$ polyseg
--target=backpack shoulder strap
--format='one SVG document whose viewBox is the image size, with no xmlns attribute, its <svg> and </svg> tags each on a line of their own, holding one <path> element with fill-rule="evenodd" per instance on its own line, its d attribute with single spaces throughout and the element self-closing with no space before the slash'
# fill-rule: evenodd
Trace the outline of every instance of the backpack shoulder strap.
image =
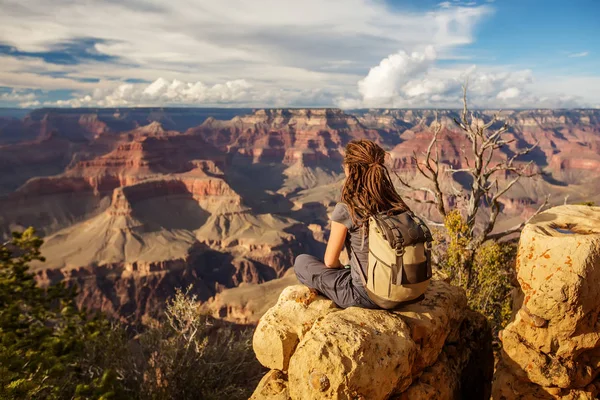
<svg viewBox="0 0 600 400">
<path fill-rule="evenodd" d="M 433 241 L 433 237 L 429 228 L 420 217 L 416 216 L 414 213 L 410 212 L 410 214 L 409 214 L 413 220 L 421 229 L 422 230 L 425 237 L 425 244 L 427 248 L 431 248 L 431 245 Z"/>
<path fill-rule="evenodd" d="M 392 248 L 398 251 L 402 251 L 404 244 L 404 237 L 401 231 L 395 223 L 391 221 L 391 218 L 385 213 L 381 213 L 373 217 L 384 236 Z"/>
</svg>

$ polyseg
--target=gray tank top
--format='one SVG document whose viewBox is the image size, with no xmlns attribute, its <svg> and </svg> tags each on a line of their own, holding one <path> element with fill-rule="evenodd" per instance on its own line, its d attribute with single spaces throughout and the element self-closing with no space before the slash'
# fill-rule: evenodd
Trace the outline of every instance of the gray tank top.
<svg viewBox="0 0 600 400">
<path fill-rule="evenodd" d="M 363 280 L 360 270 L 362 269 L 366 277 L 368 266 L 368 237 L 366 233 L 363 235 L 362 229 L 353 222 L 346 204 L 342 203 L 337 203 L 331 215 L 330 219 L 344 225 L 348 230 L 345 242 L 346 249 L 350 258 L 351 275 L 354 286 L 364 287 Z"/>
</svg>

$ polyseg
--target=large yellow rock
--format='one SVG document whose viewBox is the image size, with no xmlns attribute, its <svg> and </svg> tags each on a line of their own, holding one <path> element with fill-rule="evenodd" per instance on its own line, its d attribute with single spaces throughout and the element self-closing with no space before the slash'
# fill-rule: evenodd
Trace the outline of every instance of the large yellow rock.
<svg viewBox="0 0 600 400">
<path fill-rule="evenodd" d="M 318 318 L 322 317 L 331 312 L 339 310 L 332 301 L 317 295 L 305 286 L 295 285 L 284 289 L 279 298 L 276 305 L 267 311 L 260 319 L 253 337 L 253 348 L 259 362 L 267 368 L 279 370 L 287 370 L 290 358 L 300 340 Z"/>
<path fill-rule="evenodd" d="M 281 295 L 277 303 L 261 318 L 253 339 L 254 350 L 260 362 L 272 370 L 256 389 L 252 399 L 281 399 L 288 395 L 290 399 L 387 399 L 404 391 L 420 376 L 428 376 L 439 399 L 459 399 L 458 391 L 464 379 L 457 378 L 467 366 L 464 360 L 472 360 L 470 346 L 474 345 L 481 356 L 476 369 L 468 373 L 475 378 L 475 385 L 483 386 L 490 382 L 493 363 L 491 348 L 491 336 L 484 318 L 468 309 L 464 291 L 443 281 L 432 281 L 423 301 L 391 311 L 362 309 L 354 307 L 343 310 L 335 307 L 332 302 L 316 295 L 303 286 L 288 287 Z M 465 348 L 463 361 L 443 364 L 422 375 L 423 370 L 435 364 L 449 342 L 448 354 L 456 354 L 456 348 Z M 456 381 L 451 387 L 442 379 L 435 379 L 435 374 L 448 371 L 447 377 Z M 430 383 L 423 381 L 420 387 L 412 391 L 427 390 Z"/>
<path fill-rule="evenodd" d="M 491 332 L 485 317 L 472 311 L 467 311 L 463 322 L 460 327 L 457 337 L 445 345 L 442 352 L 434 364 L 426 368 L 417 376 L 411 386 L 399 395 L 393 397 L 394 400 L 441 400 L 464 399 L 489 399 L 491 392 L 491 378 L 493 374 L 493 357 L 491 343 Z"/>
<path fill-rule="evenodd" d="M 503 364 L 515 378 L 522 382 L 530 382 L 555 392 L 560 389 L 583 390 L 592 383 L 600 371 L 600 257 L 600 207 L 576 206 L 559 206 L 546 211 L 535 217 L 524 229 L 521 235 L 517 260 L 517 274 L 524 296 L 523 303 L 514 320 L 501 334 L 503 345 Z M 495 398 L 511 399 L 523 397 L 508 397 L 499 384 L 494 385 Z"/>
<path fill-rule="evenodd" d="M 533 399 L 548 400 L 591 400 L 598 399 L 600 394 L 600 382 L 593 383 L 588 385 L 584 388 L 574 389 L 569 389 L 554 387 L 546 387 L 518 379 L 510 370 L 510 368 L 501 363 L 495 373 L 493 388 L 493 400 L 529 400 Z"/>
<path fill-rule="evenodd" d="M 467 300 L 463 291 L 442 281 L 432 281 L 429 287 L 424 300 L 420 302 L 404 306 L 391 313 L 401 317 L 403 321 L 407 323 L 410 328 L 410 337 L 417 343 L 418 349 L 413 366 L 413 374 L 417 373 L 436 361 L 447 339 L 451 341 L 456 341 L 460 326 L 467 309 Z"/>
<path fill-rule="evenodd" d="M 443 352 L 435 364 L 425 369 L 415 382 L 405 391 L 397 397 L 397 400 L 445 400 L 459 398 L 459 377 L 454 369 L 450 359 Z"/>
<path fill-rule="evenodd" d="M 360 398 L 376 400 L 388 398 L 398 387 L 401 391 L 411 384 L 411 370 L 414 360 L 417 346 L 410 337 L 410 329 L 402 319 L 394 316 L 387 311 L 351 308 L 330 314 L 316 323 L 299 345 L 291 359 L 288 374 L 290 394 L 292 399 Z"/>
</svg>

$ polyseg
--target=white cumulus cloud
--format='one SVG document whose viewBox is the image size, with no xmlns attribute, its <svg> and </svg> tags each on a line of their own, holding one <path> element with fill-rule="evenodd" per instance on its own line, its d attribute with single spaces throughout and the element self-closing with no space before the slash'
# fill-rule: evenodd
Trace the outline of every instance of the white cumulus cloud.
<svg viewBox="0 0 600 400">
<path fill-rule="evenodd" d="M 47 102 L 46 105 L 67 106 L 75 107 L 94 106 L 109 107 L 143 105 L 157 105 L 166 104 L 170 105 L 185 104 L 194 104 L 201 105 L 205 104 L 236 103 L 242 101 L 247 101 L 252 85 L 243 80 L 230 81 L 220 84 L 208 86 L 201 82 L 184 82 L 177 80 L 170 81 L 160 78 L 150 84 L 121 84 L 111 90 L 96 89 L 92 94 L 68 100 L 61 100 L 54 102 Z"/>
<path fill-rule="evenodd" d="M 600 89 L 597 77 L 545 77 L 534 80 L 532 71 L 521 67 L 442 64 L 442 61 L 466 62 L 482 55 L 470 50 L 467 55 L 461 47 L 475 42 L 476 28 L 494 13 L 495 5 L 468 1 L 443 1 L 428 10 L 416 11 L 393 7 L 381 0 L 258 0 L 254 1 L 226 0 L 172 0 L 165 2 L 154 0 L 89 1 L 84 4 L 71 0 L 1 0 L 0 35 L 2 43 L 34 56 L 0 55 L 0 87 L 47 91 L 60 90 L 76 93 L 70 98 L 45 103 L 45 96 L 22 98 L 5 96 L 1 104 L 77 106 L 140 106 L 145 105 L 252 106 L 434 107 L 459 106 L 461 84 L 469 76 L 470 96 L 481 106 L 503 106 L 525 104 L 598 104 Z M 85 59 L 71 65 L 50 63 L 39 57 L 39 53 L 52 52 L 65 43 L 75 44 L 75 52 L 98 54 L 113 57 L 107 61 Z M 94 40 L 92 48 L 78 48 L 83 38 Z M 571 54 L 571 57 L 586 57 L 589 51 Z"/>
<path fill-rule="evenodd" d="M 514 87 L 512 87 L 502 91 L 497 94 L 496 98 L 501 100 L 505 100 L 517 98 L 520 94 L 521 92 L 518 88 Z"/>
<path fill-rule="evenodd" d="M 257 87 L 244 80 L 237 80 L 211 85 L 207 85 L 202 82 L 187 82 L 160 78 L 149 84 L 122 84 L 110 89 L 96 89 L 92 93 L 66 100 L 51 101 L 43 102 L 44 106 L 69 107 L 118 107 L 176 105 L 212 106 L 227 107 L 308 106 L 312 105 L 323 106 L 330 106 L 334 95 L 324 90 L 316 89 L 301 90 L 265 89 Z"/>
<path fill-rule="evenodd" d="M 379 0 L 306 0 L 299 2 L 288 0 L 258 0 L 250 2 L 235 0 L 173 0 L 166 2 L 149 0 L 95 1 L 83 3 L 69 0 L 46 1 L 42 0 L 3 0 L 0 16 L 0 35 L 3 43 L 24 52 L 42 53 L 56 50 L 56 46 L 65 43 L 79 43 L 84 37 L 97 41 L 89 51 L 113 57 L 110 61 L 85 60 L 75 65 L 61 65 L 48 63 L 39 58 L 0 55 L 0 86 L 48 90 L 65 89 L 78 91 L 82 97 L 96 89 L 114 90 L 116 81 L 135 79 L 154 82 L 161 76 L 167 81 L 200 82 L 207 86 L 196 88 L 200 93 L 196 98 L 211 97 L 211 87 L 227 82 L 244 81 L 276 98 L 279 90 L 289 93 L 311 91 L 321 91 L 338 95 L 353 88 L 357 80 L 383 58 L 403 48 L 409 55 L 415 50 L 432 44 L 446 56 L 451 58 L 454 47 L 474 42 L 475 27 L 494 11 L 491 6 L 455 6 L 418 11 L 394 8 Z M 181 97 L 181 88 L 164 89 L 176 99 Z M 228 89 L 216 88 L 217 93 L 243 90 L 237 87 Z"/>
<path fill-rule="evenodd" d="M 378 66 L 371 68 L 367 76 L 358 83 L 358 89 L 363 98 L 367 102 L 384 102 L 399 94 L 402 90 L 402 87 L 414 76 L 420 74 L 431 66 L 436 58 L 436 53 L 432 46 L 426 48 L 424 52 L 414 52 L 410 54 L 401 51 L 382 60 Z"/>
<path fill-rule="evenodd" d="M 578 96 L 564 94 L 558 86 L 543 93 L 536 94 L 536 82 L 532 71 L 528 69 L 503 71 L 499 68 L 479 67 L 473 65 L 460 68 L 443 68 L 436 64 L 436 54 L 430 47 L 421 52 L 414 52 L 410 54 L 399 52 L 384 58 L 379 64 L 371 69 L 365 78 L 358 81 L 358 95 L 337 98 L 336 103 L 343 108 L 368 108 L 372 107 L 413 108 L 429 107 L 440 108 L 455 108 L 461 106 L 463 85 L 467 82 L 469 103 L 474 108 L 569 108 L 590 106 L 591 103 Z M 595 81 L 591 80 L 587 83 L 593 86 Z"/>
<path fill-rule="evenodd" d="M 4 103 L 13 104 L 17 103 L 20 107 L 27 108 L 38 107 L 41 103 L 37 98 L 36 94 L 30 91 L 24 91 L 13 89 L 12 91 L 0 93 L 0 106 Z"/>
</svg>

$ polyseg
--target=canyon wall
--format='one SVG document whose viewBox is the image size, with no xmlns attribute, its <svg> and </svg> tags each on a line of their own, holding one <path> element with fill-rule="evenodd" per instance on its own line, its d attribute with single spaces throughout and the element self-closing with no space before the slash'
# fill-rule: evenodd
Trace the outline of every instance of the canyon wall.
<svg viewBox="0 0 600 400">
<path fill-rule="evenodd" d="M 198 291 L 203 299 L 244 282 L 261 282 L 282 276 L 300 251 L 321 256 L 328 231 L 328 216 L 339 197 L 344 146 L 351 140 L 365 138 L 379 143 L 390 152 L 389 167 L 420 185 L 412 156 L 427 149 L 436 115 L 431 110 L 381 110 L 293 109 L 241 110 L 198 109 L 99 109 L 59 110 L 35 110 L 24 118 L 0 120 L 0 237 L 7 237 L 11 231 L 34 226 L 46 241 L 42 250 L 48 262 L 35 266 L 45 284 L 63 279 L 84 286 L 81 297 L 87 306 L 108 310 L 111 314 L 130 313 L 136 303 L 144 310 L 156 310 L 176 285 L 185 286 L 201 275 Z M 536 150 L 518 162 L 535 161 L 530 170 L 541 175 L 516 185 L 502 201 L 501 223 L 511 223 L 529 217 L 547 193 L 557 205 L 569 194 L 569 201 L 599 201 L 600 113 L 596 110 L 531 110 L 502 112 L 500 119 L 511 124 L 507 137 L 510 146 L 496 154 L 493 162 L 500 162 L 529 145 L 539 142 Z M 438 119 L 445 127 L 440 136 L 440 152 L 443 169 L 465 167 L 463 149 L 468 143 L 453 125 L 458 111 L 439 110 Z M 469 182 L 457 175 L 442 182 L 443 189 L 468 188 Z M 435 220 L 439 217 L 434 209 L 414 202 L 414 210 Z M 218 254 L 218 261 L 191 263 L 205 253 Z M 474 111 L 475 121 L 489 120 L 492 111 Z M 156 298 L 155 306 L 145 306 L 144 298 L 146 291 Z M 111 278 L 102 283 L 92 284 L 96 275 Z M 110 282 L 123 288 L 110 292 Z M 454 198 L 448 198 L 449 207 L 456 206 Z M 419 193 L 406 193 L 422 200 Z"/>
</svg>

